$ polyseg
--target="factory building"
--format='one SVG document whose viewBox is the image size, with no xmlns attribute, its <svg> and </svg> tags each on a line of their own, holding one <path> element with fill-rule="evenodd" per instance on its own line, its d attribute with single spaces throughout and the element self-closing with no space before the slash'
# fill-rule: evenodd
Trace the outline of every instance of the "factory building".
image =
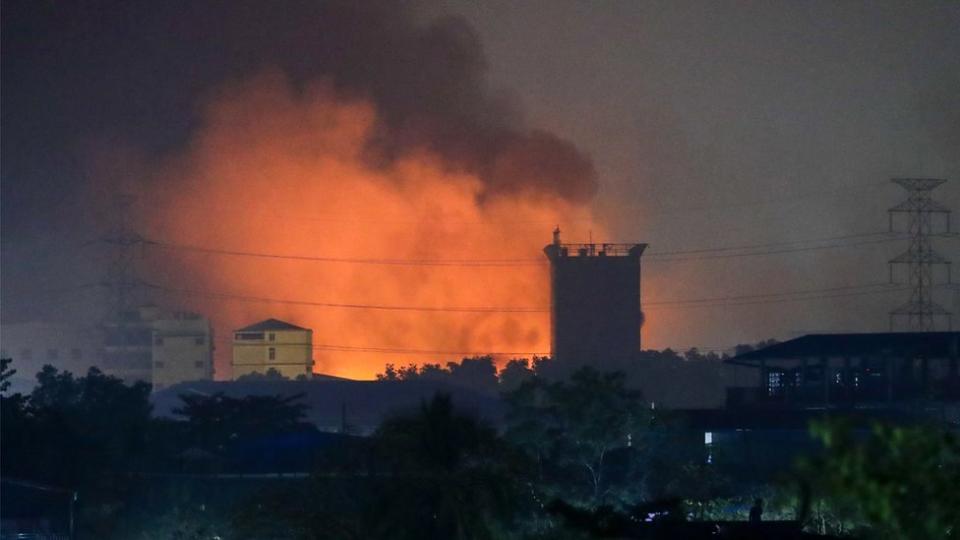
<svg viewBox="0 0 960 540">
<path fill-rule="evenodd" d="M 234 380 L 245 375 L 255 373 L 266 374 L 271 368 L 287 378 L 294 379 L 301 376 L 309 376 L 313 369 L 312 346 L 312 330 L 304 328 L 276 319 L 268 319 L 234 331 L 232 365 L 232 376 Z"/>
<path fill-rule="evenodd" d="M 640 260 L 647 244 L 562 244 L 559 228 L 554 231 L 553 242 L 543 249 L 551 264 L 551 353 L 558 367 L 565 369 L 588 365 L 603 369 L 614 369 L 636 358 L 641 348 L 641 328 L 643 321 L 641 305 L 641 271 Z"/>
<path fill-rule="evenodd" d="M 726 359 L 727 364 L 752 368 L 759 373 L 758 385 L 728 389 L 728 406 L 784 409 L 867 408 L 895 407 L 910 403 L 957 403 L 960 399 L 960 332 L 900 332 L 896 333 L 832 334 L 812 334 Z"/>
</svg>

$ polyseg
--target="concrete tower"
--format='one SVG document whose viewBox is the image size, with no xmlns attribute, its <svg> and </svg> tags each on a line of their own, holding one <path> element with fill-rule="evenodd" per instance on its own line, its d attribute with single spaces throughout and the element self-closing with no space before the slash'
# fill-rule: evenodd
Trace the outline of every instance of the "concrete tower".
<svg viewBox="0 0 960 540">
<path fill-rule="evenodd" d="M 554 231 L 553 242 L 545 247 L 544 251 L 551 263 L 551 353 L 558 367 L 571 368 L 588 365 L 601 369 L 612 370 L 636 358 L 641 346 L 641 328 L 643 321 L 640 280 L 641 273 L 640 258 L 647 244 L 561 244 L 559 228 Z"/>
</svg>

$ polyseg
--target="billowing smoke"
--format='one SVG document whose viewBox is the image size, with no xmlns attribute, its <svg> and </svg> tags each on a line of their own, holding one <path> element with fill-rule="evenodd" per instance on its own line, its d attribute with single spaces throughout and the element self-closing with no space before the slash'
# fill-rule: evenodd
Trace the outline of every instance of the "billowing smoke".
<svg viewBox="0 0 960 540">
<path fill-rule="evenodd" d="M 588 206 L 597 186 L 591 160 L 570 143 L 551 134 L 525 127 L 515 106 L 490 92 L 484 85 L 484 59 L 476 37 L 468 26 L 454 18 L 420 24 L 401 10 L 338 3 L 324 6 L 304 35 L 294 37 L 304 48 L 304 57 L 266 65 L 209 93 L 185 149 L 141 167 L 145 173 L 121 178 L 101 170 L 102 187 L 136 193 L 137 228 L 149 239 L 165 246 L 148 247 L 141 273 L 156 288 L 154 298 L 164 305 L 195 310 L 212 318 L 218 335 L 218 366 L 222 374 L 228 365 L 232 330 L 264 318 L 275 317 L 314 329 L 318 372 L 369 378 L 388 362 L 419 362 L 452 359 L 470 352 L 543 353 L 549 351 L 548 276 L 541 249 L 558 223 L 574 240 L 605 233 L 590 219 Z M 211 250 L 294 256 L 299 258 L 217 254 Z M 304 260 L 311 257 L 349 261 Z"/>
</svg>

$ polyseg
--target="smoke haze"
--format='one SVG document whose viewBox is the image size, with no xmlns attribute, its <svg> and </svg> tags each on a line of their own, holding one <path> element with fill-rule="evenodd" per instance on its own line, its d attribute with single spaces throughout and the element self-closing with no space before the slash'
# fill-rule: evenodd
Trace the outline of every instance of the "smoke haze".
<svg viewBox="0 0 960 540">
<path fill-rule="evenodd" d="M 218 328 L 221 368 L 228 363 L 231 330 L 271 316 L 313 329 L 316 345 L 362 349 L 351 352 L 321 349 L 315 352 L 319 372 L 365 378 L 381 370 L 386 357 L 377 348 L 442 352 L 410 352 L 397 360 L 420 362 L 454 358 L 458 352 L 548 353 L 550 320 L 544 312 L 521 313 L 425 312 L 405 308 L 548 307 L 548 275 L 540 249 L 549 239 L 549 226 L 583 213 L 576 200 L 565 199 L 553 185 L 525 181 L 525 163 L 513 164 L 509 149 L 494 167 L 496 183 L 486 182 L 481 174 L 462 171 L 430 148 L 408 149 L 385 164 L 371 165 L 365 157 L 382 123 L 372 102 L 338 98 L 331 84 L 321 81 L 296 89 L 284 75 L 272 72 L 226 88 L 212 101 L 188 152 L 154 171 L 143 185 L 112 185 L 106 191 L 136 191 L 139 201 L 132 210 L 144 235 L 167 246 L 148 248 L 141 273 L 170 307 L 187 307 L 212 317 Z M 189 246 L 244 252 L 367 260 L 363 263 L 235 256 L 190 251 Z M 398 261 L 504 261 L 501 267 L 394 263 Z M 357 305 L 350 308 L 259 301 L 251 298 Z"/>
<path fill-rule="evenodd" d="M 645 344 L 656 347 L 721 346 L 811 331 L 866 331 L 886 328 L 886 312 L 906 299 L 898 293 L 689 309 L 653 305 L 662 300 L 720 297 L 879 283 L 887 279 L 885 261 L 906 248 L 896 242 L 779 256 L 664 262 L 652 257 L 658 252 L 832 237 L 884 230 L 887 208 L 903 198 L 891 176 L 938 176 L 953 180 L 937 192 L 941 201 L 957 210 L 960 181 L 960 32 L 960 9 L 952 2 L 797 2 L 725 3 L 691 1 L 590 4 L 579 2 L 201 2 L 97 1 L 62 3 L 4 1 L 3 33 L 2 302 L 3 322 L 65 318 L 90 323 L 103 315 L 103 289 L 62 290 L 102 280 L 109 251 L 94 243 L 109 220 L 109 197 L 120 186 L 136 194 L 142 232 L 168 242 L 267 253 L 372 258 L 536 258 L 557 222 L 568 240 L 650 241 L 644 272 Z M 170 288 L 337 303 L 538 306 L 545 303 L 545 277 L 537 267 L 405 267 L 271 260 L 152 248 L 144 252 L 144 277 Z M 206 310 L 224 341 L 233 327 L 270 314 L 293 319 L 342 344 L 431 349 L 490 347 L 540 351 L 546 346 L 547 320 L 539 314 L 388 313 L 153 293 L 165 302 Z M 344 325 L 378 328 L 363 340 L 341 334 Z M 351 351 L 341 356 L 369 371 L 370 357 Z M 957 259 L 956 241 L 941 240 L 938 249 Z M 406 362 L 406 355 L 383 355 L 380 361 Z"/>
</svg>

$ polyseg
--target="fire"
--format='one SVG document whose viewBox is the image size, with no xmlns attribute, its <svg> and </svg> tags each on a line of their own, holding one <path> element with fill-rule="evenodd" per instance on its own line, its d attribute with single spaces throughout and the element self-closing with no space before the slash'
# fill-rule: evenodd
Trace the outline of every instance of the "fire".
<svg viewBox="0 0 960 540">
<path fill-rule="evenodd" d="M 316 372 L 355 378 L 370 378 L 388 362 L 407 364 L 459 359 L 459 352 L 549 352 L 549 314 L 545 312 L 465 312 L 336 308 L 277 302 L 247 301 L 235 296 L 371 306 L 548 308 L 549 300 L 548 268 L 541 249 L 558 223 L 570 240 L 605 236 L 582 201 L 542 187 L 543 178 L 515 178 L 532 170 L 528 158 L 492 165 L 511 176 L 511 189 L 492 189 L 489 181 L 450 163 L 425 147 L 384 163 L 370 158 L 369 148 L 378 135 L 378 110 L 369 100 L 345 98 L 323 82 L 296 89 L 281 75 L 270 74 L 233 86 L 209 101 L 202 125 L 184 154 L 166 164 L 137 190 L 141 230 L 147 238 L 172 244 L 259 253 L 374 260 L 381 262 L 332 262 L 222 255 L 174 249 L 148 248 L 142 271 L 147 282 L 192 293 L 161 293 L 164 303 L 206 314 L 216 328 L 218 379 L 228 376 L 232 329 L 272 316 L 314 329 Z M 513 261 L 499 266 L 394 264 L 397 260 Z M 446 352 L 389 354 L 367 348 Z"/>
</svg>

